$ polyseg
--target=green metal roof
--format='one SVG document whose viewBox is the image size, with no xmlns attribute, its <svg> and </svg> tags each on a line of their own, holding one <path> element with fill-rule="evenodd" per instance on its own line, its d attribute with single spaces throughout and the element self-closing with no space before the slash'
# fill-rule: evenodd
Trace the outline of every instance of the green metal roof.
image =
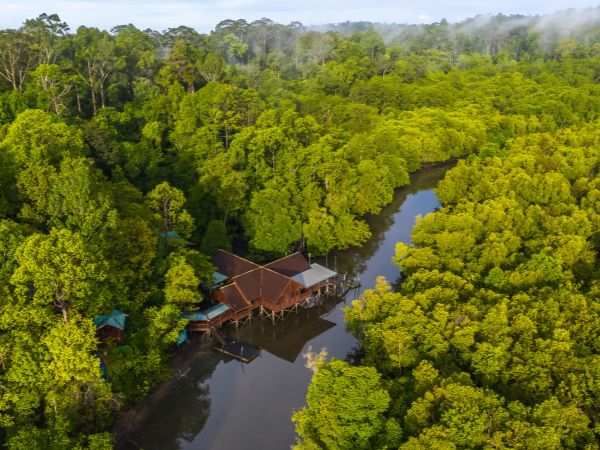
<svg viewBox="0 0 600 450">
<path fill-rule="evenodd" d="M 214 283 L 212 284 L 218 284 L 223 282 L 229 278 L 229 277 L 216 271 L 214 272 L 213 273 L 213 277 Z"/>
<path fill-rule="evenodd" d="M 179 333 L 178 338 L 176 342 L 176 345 L 179 346 L 183 344 L 188 338 L 188 331 L 185 329 Z"/>
<path fill-rule="evenodd" d="M 207 309 L 202 311 L 185 313 L 180 316 L 183 319 L 194 321 L 208 321 L 213 319 L 226 312 L 230 309 L 229 306 L 221 303 L 217 304 Z"/>
<path fill-rule="evenodd" d="M 125 325 L 126 315 L 121 311 L 117 309 L 113 309 L 111 313 L 106 315 L 102 315 L 96 316 L 93 320 L 96 327 L 100 328 L 104 326 L 109 326 L 123 330 L 125 329 Z"/>
</svg>

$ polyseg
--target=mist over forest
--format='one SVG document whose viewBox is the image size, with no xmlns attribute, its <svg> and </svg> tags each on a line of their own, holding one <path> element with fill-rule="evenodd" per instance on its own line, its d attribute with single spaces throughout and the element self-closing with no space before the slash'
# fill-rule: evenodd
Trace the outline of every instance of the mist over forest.
<svg viewBox="0 0 600 450">
<path fill-rule="evenodd" d="M 348 362 L 315 355 L 306 405 L 294 412 L 296 449 L 597 448 L 600 437 L 600 193 L 600 8 L 536 16 L 498 15 L 420 25 L 351 23 L 306 27 L 297 21 L 284 26 L 271 20 L 225 19 L 206 35 L 184 25 L 158 32 L 119 24 L 109 31 L 83 26 L 73 30 L 55 14 L 44 14 L 0 31 L 0 446 L 9 449 L 107 449 L 124 445 L 111 432 L 123 416 L 173 376 L 169 362 L 202 321 L 188 318 L 216 304 L 214 255 L 221 248 L 262 264 L 298 251 L 315 256 L 364 245 L 371 236 L 370 220 L 391 203 L 397 189 L 410 184 L 410 174 L 447 161 L 458 161 L 436 188 L 440 209 L 416 221 L 410 245 L 398 243 L 394 259 L 403 280 L 397 287 L 382 278 L 346 309 L 347 328 L 361 346 Z M 252 308 L 262 307 L 261 296 L 244 300 Z"/>
<path fill-rule="evenodd" d="M 415 37 L 425 38 L 430 33 L 437 29 L 441 29 L 444 37 L 456 38 L 462 36 L 478 39 L 482 41 L 500 41 L 512 36 L 531 34 L 535 35 L 544 51 L 548 51 L 552 45 L 558 41 L 571 38 L 585 43 L 594 42 L 597 37 L 597 28 L 600 21 L 600 7 L 581 9 L 570 9 L 544 15 L 507 15 L 503 14 L 491 15 L 479 15 L 462 21 L 449 23 L 444 19 L 438 23 L 420 24 L 377 23 L 367 22 L 347 22 L 306 27 L 310 30 L 325 32 L 330 31 L 335 31 L 346 34 L 350 34 L 372 28 L 378 31 L 387 45 L 398 44 L 405 44 Z M 429 49 L 434 45 L 443 47 L 443 42 L 430 43 Z"/>
</svg>

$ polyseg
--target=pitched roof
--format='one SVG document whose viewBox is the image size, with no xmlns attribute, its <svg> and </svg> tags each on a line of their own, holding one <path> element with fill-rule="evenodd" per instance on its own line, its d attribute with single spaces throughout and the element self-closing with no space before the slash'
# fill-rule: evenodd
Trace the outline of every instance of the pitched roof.
<svg viewBox="0 0 600 450">
<path fill-rule="evenodd" d="M 286 287 L 291 281 L 291 279 L 269 269 L 261 267 L 234 278 L 235 283 L 246 298 L 251 301 L 256 300 L 261 297 L 266 299 L 271 302 L 277 303 Z"/>
<path fill-rule="evenodd" d="M 262 268 L 261 270 L 263 275 L 262 284 L 261 296 L 271 302 L 276 303 L 280 300 L 282 294 L 286 287 L 291 281 L 289 278 L 268 269 Z"/>
<path fill-rule="evenodd" d="M 232 310 L 236 312 L 241 310 L 247 307 L 251 304 L 244 296 L 240 290 L 236 282 L 222 287 L 219 291 L 222 293 L 223 297 L 222 301 L 228 305 Z"/>
<path fill-rule="evenodd" d="M 317 264 L 309 265 L 302 253 L 295 253 L 273 262 L 265 266 L 260 266 L 223 250 L 219 250 L 212 261 L 220 273 L 230 276 L 230 283 L 222 287 L 219 291 L 223 297 L 222 301 L 232 307 L 236 311 L 250 305 L 250 303 L 262 298 L 272 303 L 278 303 L 281 299 L 285 290 L 291 284 L 310 287 L 337 274 Z"/>
<path fill-rule="evenodd" d="M 219 303 L 205 310 L 197 312 L 192 312 L 181 314 L 181 319 L 187 319 L 193 321 L 208 321 L 213 319 L 228 311 L 231 308 L 225 304 Z"/>
<path fill-rule="evenodd" d="M 264 266 L 287 277 L 293 277 L 293 276 L 310 269 L 310 265 L 301 252 L 297 252 L 275 261 Z"/>
<path fill-rule="evenodd" d="M 216 284 L 222 283 L 228 279 L 229 277 L 216 271 L 214 271 L 212 276 L 213 278 L 213 285 Z"/>
<path fill-rule="evenodd" d="M 250 271 L 259 267 L 259 265 L 226 251 L 218 249 L 211 261 L 214 266 L 216 266 L 218 272 L 229 277 L 234 277 Z"/>
<path fill-rule="evenodd" d="M 93 320 L 94 324 L 97 329 L 106 326 L 110 326 L 121 330 L 125 330 L 125 325 L 126 315 L 121 311 L 117 309 L 113 309 L 111 313 L 106 315 L 102 315 L 96 316 Z"/>
<path fill-rule="evenodd" d="M 315 263 L 312 263 L 309 270 L 308 270 L 298 274 L 291 278 L 296 281 L 305 287 L 310 287 L 315 285 L 321 282 L 331 278 L 337 275 L 334 271 Z"/>
<path fill-rule="evenodd" d="M 234 278 L 235 283 L 243 293 L 248 300 L 253 301 L 257 299 L 261 296 L 262 278 L 262 269 L 258 268 L 238 276 Z"/>
</svg>

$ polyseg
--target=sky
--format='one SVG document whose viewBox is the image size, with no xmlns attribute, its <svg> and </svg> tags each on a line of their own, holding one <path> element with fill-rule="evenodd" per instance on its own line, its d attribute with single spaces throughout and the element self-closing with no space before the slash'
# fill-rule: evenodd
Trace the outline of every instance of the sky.
<svg viewBox="0 0 600 450">
<path fill-rule="evenodd" d="M 185 24 L 201 32 L 210 32 L 221 20 L 242 18 L 250 21 L 266 17 L 285 24 L 298 20 L 306 25 L 313 25 L 351 21 L 366 21 L 392 23 L 431 23 L 445 18 L 452 22 L 479 14 L 542 14 L 572 8 L 576 9 L 600 6 L 600 1 L 572 0 L 514 0 L 504 1 L 488 0 L 484 1 L 468 0 L 443 1 L 437 0 L 334 0 L 330 1 L 318 0 L 152 0 L 0 0 L 0 28 L 18 28 L 26 19 L 36 17 L 42 13 L 57 13 L 74 31 L 79 25 L 94 26 L 108 30 L 116 25 L 132 23 L 141 29 L 151 28 L 159 31 Z"/>
</svg>

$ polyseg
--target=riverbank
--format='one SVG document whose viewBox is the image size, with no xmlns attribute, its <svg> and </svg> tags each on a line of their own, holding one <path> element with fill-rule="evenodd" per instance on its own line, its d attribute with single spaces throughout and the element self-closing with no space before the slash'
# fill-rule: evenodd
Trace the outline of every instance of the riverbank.
<svg viewBox="0 0 600 450">
<path fill-rule="evenodd" d="M 210 349 L 210 345 L 191 341 L 172 358 L 170 366 L 175 375 L 163 383 L 145 399 L 118 418 L 113 430 L 120 449 L 171 450 L 205 448 L 218 449 L 247 448 L 276 449 L 287 448 L 294 442 L 295 436 L 291 415 L 294 410 L 303 406 L 311 374 L 304 366 L 302 355 L 309 346 L 316 350 L 326 346 L 330 357 L 344 358 L 358 343 L 345 329 L 343 307 L 359 293 L 350 293 L 346 299 L 340 299 L 339 303 L 292 315 L 274 326 L 268 321 L 258 321 L 240 328 L 236 335 L 238 339 L 263 348 L 260 358 L 246 365 L 225 358 Z M 364 247 L 330 252 L 328 265 L 340 273 L 359 278 L 365 289 L 372 287 L 377 276 L 384 275 L 392 282 L 399 276 L 398 269 L 391 262 L 396 241 L 409 242 L 416 215 L 429 213 L 439 206 L 433 188 L 451 164 L 429 168 L 411 175 L 411 185 L 397 190 L 391 203 L 378 215 L 367 218 L 373 234 Z"/>
<path fill-rule="evenodd" d="M 201 340 L 199 335 L 193 335 L 182 348 L 177 349 L 169 361 L 169 376 L 163 381 L 150 393 L 138 402 L 115 418 L 115 424 L 112 429 L 116 449 L 130 450 L 136 450 L 142 447 L 131 437 L 132 432 L 138 429 L 141 425 L 169 394 L 184 377 L 188 374 L 195 359 L 205 357 L 213 352 L 212 347 Z"/>
</svg>

